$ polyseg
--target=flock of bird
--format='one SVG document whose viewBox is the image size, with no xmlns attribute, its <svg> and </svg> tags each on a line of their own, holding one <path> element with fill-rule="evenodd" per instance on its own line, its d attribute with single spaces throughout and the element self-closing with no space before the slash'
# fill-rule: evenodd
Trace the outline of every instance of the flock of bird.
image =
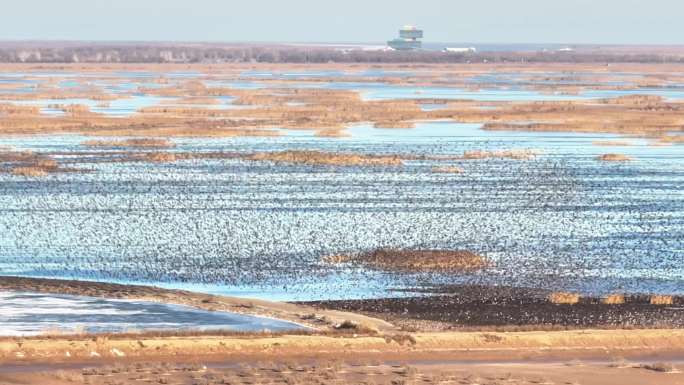
<svg viewBox="0 0 684 385">
<path fill-rule="evenodd" d="M 433 173 L 437 161 L 407 161 L 403 167 L 347 167 L 291 165 L 233 159 L 192 160 L 158 164 L 136 163 L 90 163 L 77 157 L 67 160 L 80 168 L 93 168 L 97 172 L 57 174 L 41 179 L 0 175 L 0 272 L 10 274 L 152 283 L 183 287 L 202 285 L 202 290 L 232 294 L 245 290 L 257 295 L 289 299 L 320 299 L 387 296 L 389 289 L 453 283 L 477 283 L 597 291 L 681 291 L 684 274 L 684 164 L 664 170 L 661 163 L 604 164 L 583 156 L 540 156 L 532 161 L 493 159 L 455 162 L 466 171 L 461 174 Z M 466 249 L 488 257 L 492 267 L 476 273 L 393 273 L 322 262 L 326 256 L 373 250 L 379 248 L 422 249 Z M 378 142 L 284 139 L 227 139 L 220 143 L 185 140 L 179 151 L 252 151 L 305 148 L 326 151 L 420 154 L 459 154 L 473 146 L 506 146 L 505 142 L 472 143 L 454 140 Z M 74 150 L 67 140 L 53 150 Z"/>
</svg>

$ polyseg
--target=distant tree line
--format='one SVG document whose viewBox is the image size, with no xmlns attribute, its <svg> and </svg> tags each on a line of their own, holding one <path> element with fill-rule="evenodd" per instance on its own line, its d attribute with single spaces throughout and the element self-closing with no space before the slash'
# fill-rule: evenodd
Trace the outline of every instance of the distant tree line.
<svg viewBox="0 0 684 385">
<path fill-rule="evenodd" d="M 61 47 L 53 46 L 40 47 L 33 44 L 24 47 L 15 44 L 11 46 L 0 46 L 0 62 L 9 63 L 238 63 L 252 62 L 273 63 L 414 63 L 526 62 L 539 63 L 549 62 L 584 63 L 684 63 L 684 55 L 644 53 L 588 52 L 575 51 L 569 52 L 496 52 L 456 53 L 433 51 L 385 51 L 345 50 L 325 48 L 278 46 L 242 46 L 220 47 L 198 45 L 192 46 L 172 46 L 167 44 L 153 45 L 69 45 Z"/>
</svg>

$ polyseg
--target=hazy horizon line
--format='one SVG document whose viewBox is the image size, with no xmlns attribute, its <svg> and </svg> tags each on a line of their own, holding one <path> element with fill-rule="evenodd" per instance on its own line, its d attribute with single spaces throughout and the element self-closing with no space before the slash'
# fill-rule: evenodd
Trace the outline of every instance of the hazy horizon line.
<svg viewBox="0 0 684 385">
<path fill-rule="evenodd" d="M 49 38 L 30 39 L 10 38 L 0 38 L 0 43 L 6 42 L 11 43 L 20 43 L 24 42 L 37 43 L 45 42 L 54 43 L 155 43 L 178 44 L 212 44 L 267 45 L 386 45 L 387 41 L 279 41 L 257 40 L 156 40 L 152 39 L 148 40 L 144 39 L 127 40 L 109 39 L 63 39 L 59 38 L 55 39 Z M 471 45 L 475 44 L 484 45 L 509 45 L 513 46 L 530 45 L 558 45 L 592 47 L 606 46 L 619 47 L 684 47 L 684 43 L 679 44 L 667 43 L 584 43 L 562 42 L 513 42 L 491 41 L 436 41 L 424 40 L 423 44 L 433 45 L 438 44 L 452 44 Z"/>
</svg>

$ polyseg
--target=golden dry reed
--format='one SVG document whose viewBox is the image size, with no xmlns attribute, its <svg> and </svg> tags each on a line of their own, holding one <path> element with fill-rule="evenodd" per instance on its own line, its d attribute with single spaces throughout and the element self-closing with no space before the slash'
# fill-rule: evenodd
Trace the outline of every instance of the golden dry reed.
<svg viewBox="0 0 684 385">
<path fill-rule="evenodd" d="M 549 302 L 556 304 L 575 304 L 579 303 L 581 297 L 578 293 L 560 292 L 553 292 L 548 297 Z"/>
<path fill-rule="evenodd" d="M 621 162 L 630 161 L 633 159 L 632 158 L 626 155 L 622 154 L 605 154 L 598 156 L 597 160 L 608 162 Z"/>
<path fill-rule="evenodd" d="M 674 297 L 667 295 L 652 295 L 650 298 L 650 304 L 655 305 L 673 305 L 674 301 Z"/>
<path fill-rule="evenodd" d="M 626 303 L 625 302 L 625 296 L 622 294 L 611 294 L 602 298 L 601 301 L 602 304 L 614 305 L 618 305 Z"/>
</svg>

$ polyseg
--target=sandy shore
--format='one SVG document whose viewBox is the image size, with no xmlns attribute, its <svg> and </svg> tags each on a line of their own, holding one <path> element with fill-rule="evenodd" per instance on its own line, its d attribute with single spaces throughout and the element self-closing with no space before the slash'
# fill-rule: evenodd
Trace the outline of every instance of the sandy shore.
<svg viewBox="0 0 684 385">
<path fill-rule="evenodd" d="M 82 383 L 95 384 L 171 383 L 175 384 L 290 383 L 314 384 L 331 383 L 414 384 L 420 383 L 455 384 L 679 384 L 684 378 L 677 370 L 684 352 L 684 331 L 675 330 L 526 332 L 510 333 L 414 333 L 404 339 L 375 336 L 306 336 L 236 337 L 222 336 L 155 338 L 74 338 L 64 337 L 3 340 L 0 345 L 0 384 Z"/>
<path fill-rule="evenodd" d="M 103 359 L 180 359 L 184 361 L 200 358 L 207 362 L 219 362 L 226 359 L 252 360 L 301 357 L 340 358 L 375 357 L 379 359 L 399 360 L 411 357 L 421 357 L 425 359 L 456 358 L 466 361 L 488 361 L 535 358 L 540 359 L 607 359 L 619 357 L 643 357 L 648 354 L 654 357 L 684 358 L 684 330 L 660 329 L 656 330 L 596 330 L 516 332 L 423 332 L 388 335 L 325 335 L 321 334 L 299 335 L 286 334 L 280 335 L 197 335 L 162 337 L 145 335 L 73 336 L 54 336 L 23 338 L 0 338 L 0 359 L 5 364 L 36 363 L 97 362 Z"/>
<path fill-rule="evenodd" d="M 301 362 L 291 360 L 286 362 L 275 362 L 214 365 L 169 363 L 123 364 L 77 369 L 64 368 L 52 370 L 44 367 L 30 373 L 11 371 L 0 373 L 0 381 L 4 384 L 119 384 L 123 385 L 145 383 L 170 384 L 389 384 L 440 384 L 487 385 L 510 384 L 519 385 L 538 384 L 625 385 L 680 385 L 683 377 L 681 373 L 665 373 L 646 368 L 637 363 L 583 362 L 579 361 L 535 363 L 507 362 L 494 364 L 486 363 L 475 365 L 459 362 L 442 362 L 410 361 L 366 364 L 355 361 L 325 360 Z"/>
</svg>

